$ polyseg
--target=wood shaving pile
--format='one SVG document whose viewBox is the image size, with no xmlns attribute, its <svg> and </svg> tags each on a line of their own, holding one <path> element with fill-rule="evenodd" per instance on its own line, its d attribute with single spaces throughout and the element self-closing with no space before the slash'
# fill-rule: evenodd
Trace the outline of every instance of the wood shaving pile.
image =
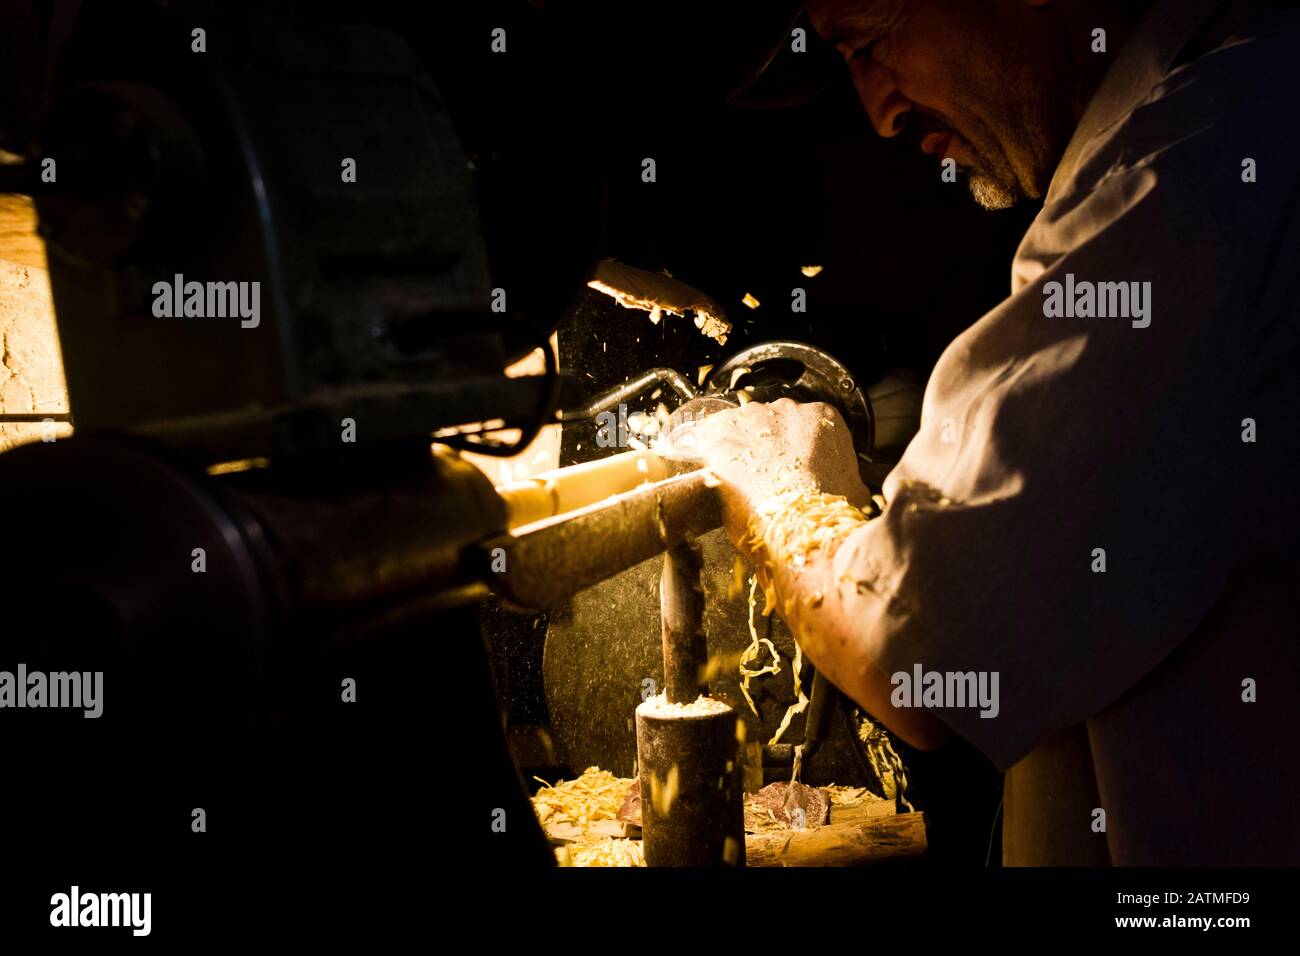
<svg viewBox="0 0 1300 956">
<path fill-rule="evenodd" d="M 832 806 L 856 806 L 866 801 L 881 799 L 864 787 L 852 787 L 836 785 L 827 785 L 819 788 L 828 794 Z"/>
<path fill-rule="evenodd" d="M 770 807 L 759 806 L 748 800 L 744 805 L 744 827 L 747 832 L 766 832 L 774 830 L 789 830 L 790 826 L 787 822 L 779 820 Z"/>
<path fill-rule="evenodd" d="M 823 789 L 794 784 L 774 783 L 766 786 L 756 793 L 747 793 L 744 798 L 744 825 L 747 832 L 767 832 L 775 830 L 816 829 L 830 822 L 831 799 Z M 804 818 L 801 825 L 795 826 L 792 820 L 797 808 L 804 808 Z M 796 790 L 802 795 L 795 804 L 790 804 L 791 792 Z"/>
<path fill-rule="evenodd" d="M 556 848 L 557 861 L 563 866 L 584 867 L 645 867 L 643 845 L 640 840 L 610 838 L 591 843 L 576 843 L 566 847 Z"/>
<path fill-rule="evenodd" d="M 684 704 L 668 702 L 666 692 L 650 697 L 637 707 L 637 713 L 657 717 L 681 717 L 704 716 L 727 712 L 730 708 L 723 700 L 701 695 L 691 702 Z"/>
<path fill-rule="evenodd" d="M 566 823 L 579 827 L 585 838 L 592 822 L 616 819 L 624 797 L 632 780 L 615 777 L 611 772 L 589 766 L 578 779 L 543 786 L 531 799 L 539 821 L 543 826 Z"/>
</svg>

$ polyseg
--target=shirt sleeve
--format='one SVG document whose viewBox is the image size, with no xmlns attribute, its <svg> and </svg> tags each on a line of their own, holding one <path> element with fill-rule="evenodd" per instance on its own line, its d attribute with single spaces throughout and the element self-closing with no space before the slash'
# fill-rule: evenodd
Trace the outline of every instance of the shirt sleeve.
<svg viewBox="0 0 1300 956">
<path fill-rule="evenodd" d="M 1244 458 L 1242 388 L 1252 284 L 1203 196 L 1194 196 L 1204 153 L 1186 147 L 1110 171 L 1093 189 L 1046 206 L 1016 257 L 1017 292 L 957 339 L 943 355 L 927 388 L 920 431 L 885 483 L 886 511 L 847 541 L 834 556 L 838 590 L 864 654 L 889 674 L 977 674 L 997 694 L 992 706 L 954 706 L 951 697 L 935 713 L 1004 769 L 1049 736 L 1102 710 L 1161 662 L 1213 607 L 1240 552 Z M 1150 324 L 1124 317 L 1047 317 L 1044 304 L 1052 283 L 1147 283 Z"/>
</svg>

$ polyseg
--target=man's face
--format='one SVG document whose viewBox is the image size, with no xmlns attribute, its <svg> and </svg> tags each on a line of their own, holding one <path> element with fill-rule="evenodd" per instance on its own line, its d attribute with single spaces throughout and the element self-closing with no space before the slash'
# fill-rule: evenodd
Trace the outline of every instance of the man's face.
<svg viewBox="0 0 1300 956">
<path fill-rule="evenodd" d="M 1075 125 L 1070 100 L 1060 72 L 1069 55 L 1053 47 L 1049 12 L 1026 0 L 809 0 L 807 9 L 818 32 L 838 49 L 848 62 L 857 92 L 877 132 L 887 137 L 910 131 L 923 152 L 954 161 L 970 175 L 970 188 L 977 202 L 989 209 L 1007 208 L 1023 197 L 1042 197 Z"/>
</svg>

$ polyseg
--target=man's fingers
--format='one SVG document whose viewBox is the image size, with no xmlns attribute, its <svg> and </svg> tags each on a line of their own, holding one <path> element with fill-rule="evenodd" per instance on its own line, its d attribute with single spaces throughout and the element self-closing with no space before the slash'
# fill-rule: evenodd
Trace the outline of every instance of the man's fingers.
<svg viewBox="0 0 1300 956">
<path fill-rule="evenodd" d="M 756 402 L 713 414 L 702 421 L 700 430 L 706 442 L 721 443 L 730 438 L 741 437 L 757 432 L 770 415 L 765 406 Z"/>
<path fill-rule="evenodd" d="M 809 415 L 814 416 L 819 419 L 827 419 L 840 424 L 844 423 L 843 417 L 837 407 L 828 403 L 822 402 L 813 402 L 803 406 L 807 411 Z"/>
</svg>

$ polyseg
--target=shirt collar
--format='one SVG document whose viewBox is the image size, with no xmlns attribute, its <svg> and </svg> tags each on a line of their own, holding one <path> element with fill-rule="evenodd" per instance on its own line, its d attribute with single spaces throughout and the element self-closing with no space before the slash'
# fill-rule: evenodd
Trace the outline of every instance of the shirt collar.
<svg viewBox="0 0 1300 956">
<path fill-rule="evenodd" d="M 1092 98 L 1053 176 L 1046 201 L 1050 203 L 1073 177 L 1086 152 L 1088 145 L 1100 134 L 1129 115 L 1165 77 L 1183 49 L 1229 0 L 1156 0 L 1131 33 Z"/>
</svg>

